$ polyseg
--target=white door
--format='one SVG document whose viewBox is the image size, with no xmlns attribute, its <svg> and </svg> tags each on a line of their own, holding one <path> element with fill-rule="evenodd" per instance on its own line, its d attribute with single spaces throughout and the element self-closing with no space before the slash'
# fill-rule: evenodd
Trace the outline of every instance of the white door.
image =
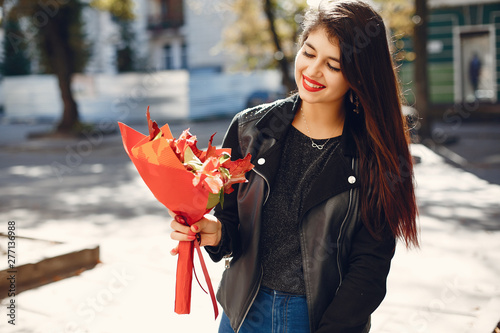
<svg viewBox="0 0 500 333">
<path fill-rule="evenodd" d="M 461 96 L 463 102 L 486 101 L 494 102 L 496 99 L 496 67 L 495 54 L 492 45 L 492 37 L 494 41 L 494 34 L 491 34 L 489 28 L 488 30 L 464 32 L 460 33 L 460 54 L 461 62 L 460 66 L 461 72 Z"/>
</svg>

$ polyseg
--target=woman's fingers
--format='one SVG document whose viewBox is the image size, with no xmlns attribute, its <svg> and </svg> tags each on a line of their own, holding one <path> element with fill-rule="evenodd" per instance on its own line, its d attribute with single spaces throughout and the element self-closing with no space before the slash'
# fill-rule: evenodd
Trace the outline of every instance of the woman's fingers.
<svg viewBox="0 0 500 333">
<path fill-rule="evenodd" d="M 172 229 L 173 229 L 178 232 L 188 234 L 190 231 L 190 227 L 186 225 L 180 223 L 175 220 L 172 220 L 170 225 Z"/>
<path fill-rule="evenodd" d="M 176 215 L 176 214 L 169 209 L 168 208 L 168 212 L 170 216 L 174 219 Z"/>
<path fill-rule="evenodd" d="M 179 241 L 192 241 L 196 238 L 190 228 L 190 227 L 180 223 L 175 220 L 172 220 L 170 225 L 173 230 L 174 230 L 170 235 L 171 239 Z"/>
<path fill-rule="evenodd" d="M 191 225 L 190 231 L 198 235 L 201 246 L 215 246 L 219 244 L 221 236 L 221 225 L 219 221 L 213 216 L 207 213 L 201 220 Z"/>
<path fill-rule="evenodd" d="M 178 254 L 178 246 L 177 246 L 171 250 L 170 253 L 173 257 L 174 256 Z"/>
<path fill-rule="evenodd" d="M 192 241 L 197 238 L 196 237 L 196 236 L 183 233 L 176 231 L 175 231 L 170 234 L 171 239 L 179 241 Z"/>
<path fill-rule="evenodd" d="M 178 241 L 193 241 L 197 239 L 201 246 L 207 246 L 205 245 L 215 246 L 219 244 L 221 236 L 221 226 L 219 221 L 213 216 L 207 214 L 199 221 L 189 226 L 182 223 L 182 217 L 176 215 L 175 220 L 171 221 L 171 227 L 174 231 L 170 235 L 171 239 Z M 173 249 L 172 255 L 177 254 Z"/>
</svg>

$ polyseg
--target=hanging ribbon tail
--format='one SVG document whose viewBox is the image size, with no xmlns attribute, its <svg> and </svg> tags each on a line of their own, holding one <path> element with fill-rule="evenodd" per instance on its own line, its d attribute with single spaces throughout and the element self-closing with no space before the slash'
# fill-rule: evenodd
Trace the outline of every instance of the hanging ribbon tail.
<svg viewBox="0 0 500 333">
<path fill-rule="evenodd" d="M 205 278 L 212 302 L 213 307 L 214 311 L 215 319 L 217 319 L 218 315 L 218 309 L 215 295 L 211 281 L 202 253 L 198 242 L 194 240 L 194 246 L 197 251 L 200 262 Z M 205 292 L 206 294 L 206 291 L 202 288 Z"/>
<path fill-rule="evenodd" d="M 198 278 L 195 267 L 193 267 L 193 272 L 196 280 L 198 284 L 205 294 L 209 294 L 208 293 L 203 287 L 201 284 L 200 280 Z"/>
</svg>

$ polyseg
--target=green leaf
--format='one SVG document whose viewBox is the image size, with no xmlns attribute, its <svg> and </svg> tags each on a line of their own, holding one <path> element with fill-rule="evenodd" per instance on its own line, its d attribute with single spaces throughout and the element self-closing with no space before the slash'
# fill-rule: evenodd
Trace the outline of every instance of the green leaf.
<svg viewBox="0 0 500 333">
<path fill-rule="evenodd" d="M 206 208 L 208 209 L 212 209 L 213 208 L 219 203 L 220 203 L 222 209 L 223 208 L 224 198 L 224 188 L 222 187 L 218 194 L 209 193 L 208 200 Z"/>
<path fill-rule="evenodd" d="M 231 158 L 231 156 L 225 152 L 223 152 L 219 159 L 220 164 L 222 164 Z"/>
<path fill-rule="evenodd" d="M 189 165 L 194 170 L 199 170 L 201 169 L 203 165 L 196 155 L 195 155 L 192 150 L 189 146 L 185 148 L 184 155 L 184 163 L 185 165 Z"/>
<path fill-rule="evenodd" d="M 221 207 L 223 210 L 224 198 L 224 187 L 222 187 L 219 193 L 219 199 Z"/>
<path fill-rule="evenodd" d="M 211 193 L 209 193 L 208 200 L 206 208 L 208 209 L 212 209 L 214 207 L 219 203 L 220 199 L 220 193 L 215 194 Z"/>
<path fill-rule="evenodd" d="M 219 172 L 229 179 L 231 178 L 231 174 L 229 170 L 228 169 L 223 167 L 219 167 Z"/>
</svg>

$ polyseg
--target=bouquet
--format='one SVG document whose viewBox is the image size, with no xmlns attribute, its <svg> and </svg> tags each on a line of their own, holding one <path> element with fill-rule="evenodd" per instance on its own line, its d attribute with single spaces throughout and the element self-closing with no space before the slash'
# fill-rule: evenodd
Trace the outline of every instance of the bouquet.
<svg viewBox="0 0 500 333">
<path fill-rule="evenodd" d="M 231 149 L 217 149 L 212 143 L 215 134 L 211 136 L 206 151 L 199 150 L 196 145 L 198 140 L 187 129 L 175 140 L 167 124 L 159 128 L 156 122 L 151 120 L 148 106 L 147 116 L 149 135 L 142 134 L 122 123 L 119 124 L 123 142 L 126 151 L 144 181 L 156 198 L 160 202 L 177 215 L 176 220 L 187 225 L 197 222 L 207 213 L 220 202 L 222 206 L 224 194 L 233 192 L 232 184 L 246 182 L 245 173 L 253 168 L 250 153 L 243 159 L 231 161 Z M 212 285 L 200 249 L 199 244 L 196 240 L 192 242 L 179 242 L 176 278 L 175 312 L 179 314 L 190 314 L 192 276 L 194 267 L 193 262 L 194 247 L 196 248 L 214 307 L 215 319 L 219 315 Z"/>
</svg>

